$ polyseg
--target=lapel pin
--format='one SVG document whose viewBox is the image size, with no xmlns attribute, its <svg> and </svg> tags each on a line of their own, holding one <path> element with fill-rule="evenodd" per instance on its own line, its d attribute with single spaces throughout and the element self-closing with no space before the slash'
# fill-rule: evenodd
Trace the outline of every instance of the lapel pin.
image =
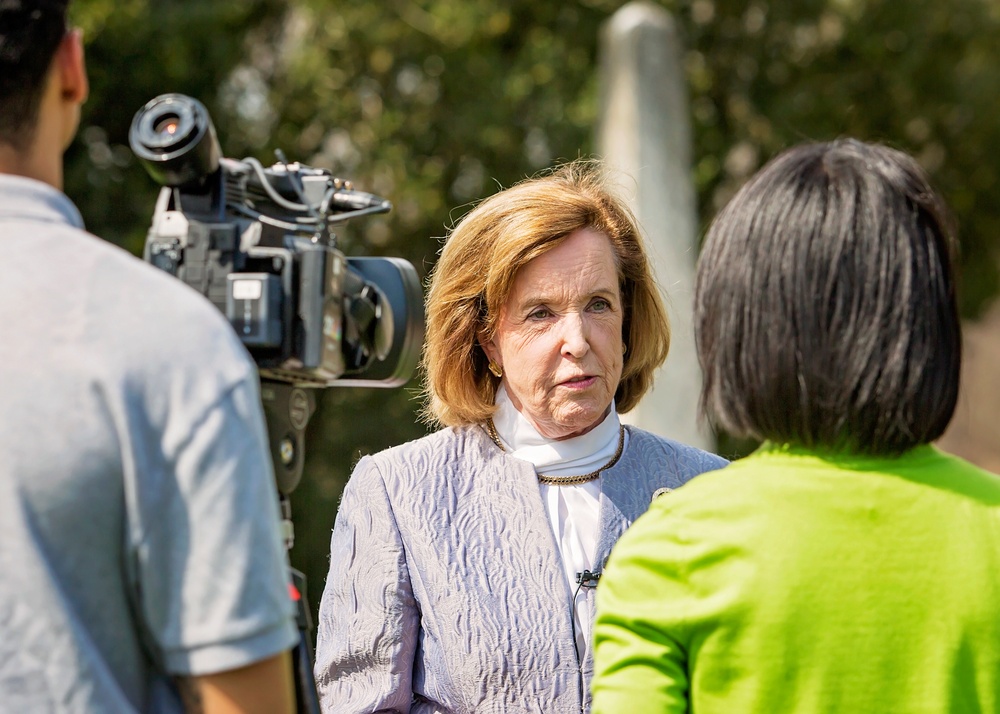
<svg viewBox="0 0 1000 714">
<path fill-rule="evenodd" d="M 674 490 L 669 487 L 661 487 L 654 491 L 651 498 L 651 502 L 655 501 L 659 497 L 670 493 Z"/>
</svg>

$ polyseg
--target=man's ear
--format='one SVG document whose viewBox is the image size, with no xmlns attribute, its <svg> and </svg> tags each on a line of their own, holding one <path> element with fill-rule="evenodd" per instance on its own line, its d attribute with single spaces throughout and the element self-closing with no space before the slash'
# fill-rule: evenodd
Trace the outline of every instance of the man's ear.
<svg viewBox="0 0 1000 714">
<path fill-rule="evenodd" d="M 87 77 L 83 46 L 82 33 L 80 29 L 73 29 L 66 33 L 56 53 L 56 60 L 62 100 L 79 105 L 86 101 L 89 94 L 89 82 Z"/>
</svg>

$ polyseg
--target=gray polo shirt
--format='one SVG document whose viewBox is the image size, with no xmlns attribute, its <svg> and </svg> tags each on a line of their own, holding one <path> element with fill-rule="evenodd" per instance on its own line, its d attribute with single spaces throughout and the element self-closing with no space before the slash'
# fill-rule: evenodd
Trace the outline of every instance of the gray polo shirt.
<svg viewBox="0 0 1000 714">
<path fill-rule="evenodd" d="M 254 366 L 226 320 L 202 297 L 178 281 L 83 231 L 80 216 L 67 197 L 45 184 L 0 173 L 0 687 L 0 712 L 115 712 L 176 710 L 167 684 L 172 674 L 205 674 L 243 666 L 290 648 L 297 639 L 287 587 L 287 564 L 279 533 L 276 498 Z"/>
</svg>

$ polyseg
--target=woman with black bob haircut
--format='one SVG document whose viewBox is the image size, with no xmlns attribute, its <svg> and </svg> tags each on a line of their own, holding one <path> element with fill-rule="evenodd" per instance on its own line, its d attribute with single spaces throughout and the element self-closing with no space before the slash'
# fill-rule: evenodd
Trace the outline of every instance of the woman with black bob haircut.
<svg viewBox="0 0 1000 714">
<path fill-rule="evenodd" d="M 704 374 L 703 404 L 719 425 L 732 434 L 781 443 L 892 456 L 940 437 L 952 417 L 958 394 L 961 342 L 953 269 L 956 247 L 946 208 L 912 158 L 886 147 L 845 140 L 832 143 L 800 146 L 780 156 L 745 187 L 714 221 L 700 260 L 697 291 L 697 343 Z"/>
<path fill-rule="evenodd" d="M 739 191 L 711 225 L 699 260 L 695 312 L 696 342 L 704 375 L 703 406 L 713 420 L 732 434 L 764 442 L 755 453 L 657 500 L 616 545 L 596 597 L 594 712 L 958 712 L 1000 712 L 1000 478 L 930 445 L 945 430 L 957 401 L 961 347 L 954 278 L 955 242 L 946 208 L 913 158 L 890 148 L 847 139 L 792 148 L 769 163 Z"/>
</svg>

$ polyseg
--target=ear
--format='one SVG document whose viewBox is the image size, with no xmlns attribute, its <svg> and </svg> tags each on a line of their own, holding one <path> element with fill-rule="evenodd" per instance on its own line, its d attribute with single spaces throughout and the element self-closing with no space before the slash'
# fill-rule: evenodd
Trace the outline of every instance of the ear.
<svg viewBox="0 0 1000 714">
<path fill-rule="evenodd" d="M 496 363 L 502 368 L 502 361 L 500 351 L 497 347 L 494 340 L 487 340 L 485 333 L 480 333 L 477 339 L 480 346 L 487 356 L 489 360 Z"/>
<path fill-rule="evenodd" d="M 56 62 L 58 70 L 58 79 L 62 100 L 77 105 L 82 104 L 87 98 L 89 94 L 89 85 L 86 70 L 81 29 L 72 29 L 65 35 L 56 53 Z"/>
</svg>

